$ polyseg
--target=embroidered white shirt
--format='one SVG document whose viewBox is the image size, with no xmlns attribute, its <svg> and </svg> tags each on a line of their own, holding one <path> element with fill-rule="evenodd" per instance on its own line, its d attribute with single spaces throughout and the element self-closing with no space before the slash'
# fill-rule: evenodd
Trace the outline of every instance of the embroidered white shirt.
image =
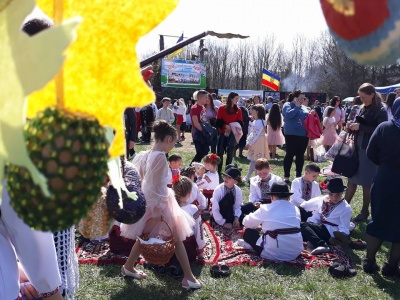
<svg viewBox="0 0 400 300">
<path fill-rule="evenodd" d="M 211 198 L 212 208 L 212 214 L 216 223 L 220 225 L 224 225 L 226 221 L 222 216 L 220 212 L 219 206 L 219 202 L 225 195 L 225 184 L 223 183 L 219 185 L 214 189 L 213 197 Z M 236 185 L 234 186 L 235 190 L 235 195 L 234 212 L 234 216 L 239 218 L 241 214 L 241 206 L 243 202 L 242 197 L 242 192 L 240 188 Z"/>
<path fill-rule="evenodd" d="M 200 210 L 203 210 L 207 208 L 207 199 L 199 189 L 196 183 L 193 182 L 192 185 L 192 191 L 190 196 L 188 200 L 187 199 L 187 204 L 191 204 L 196 200 L 198 201 Z"/>
<path fill-rule="evenodd" d="M 261 188 L 260 190 L 259 184 L 261 180 L 261 179 L 258 175 L 251 178 L 250 179 L 250 188 L 249 201 L 253 203 L 256 202 L 260 202 L 262 199 Z M 283 182 L 282 178 L 278 176 L 271 173 L 270 172 L 271 178 L 269 182 L 269 186 L 271 187 L 273 183 L 278 182 Z"/>
<path fill-rule="evenodd" d="M 214 190 L 219 184 L 219 176 L 217 172 L 213 173 L 209 171 L 208 171 L 196 182 L 198 187 L 201 189 Z"/>
<path fill-rule="evenodd" d="M 261 224 L 263 232 L 270 230 L 293 228 L 300 228 L 300 210 L 287 200 L 276 200 L 269 204 L 262 204 L 258 210 L 246 216 L 243 220 L 243 225 L 248 228 L 256 228 Z M 274 260 L 287 261 L 292 260 L 298 257 L 304 248 L 301 232 L 292 234 L 278 235 L 276 240 L 267 235 L 264 244 L 261 236 L 257 242 L 257 246 L 263 244 L 264 248 L 261 253 L 261 257 Z"/>
<path fill-rule="evenodd" d="M 301 186 L 302 177 L 298 177 L 293 180 L 291 186 L 291 191 L 293 194 L 290 198 L 290 202 L 297 206 L 300 206 L 305 200 L 301 197 L 303 197 L 302 192 L 302 184 Z M 315 181 L 312 182 L 311 194 L 311 198 L 309 201 L 313 198 L 321 196 L 321 192 L 319 186 L 319 184 Z"/>
</svg>

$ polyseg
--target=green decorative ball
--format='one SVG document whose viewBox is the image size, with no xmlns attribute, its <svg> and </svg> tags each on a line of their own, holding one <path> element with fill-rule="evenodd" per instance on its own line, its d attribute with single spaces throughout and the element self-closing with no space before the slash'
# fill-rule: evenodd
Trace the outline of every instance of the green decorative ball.
<svg viewBox="0 0 400 300">
<path fill-rule="evenodd" d="M 104 183 L 107 175 L 108 145 L 105 136 L 105 131 L 95 118 L 76 114 L 50 107 L 26 123 L 24 131 L 27 148 L 32 161 L 48 180 L 49 189 L 52 197 L 45 197 L 39 186 L 34 184 L 30 174 L 26 168 L 8 164 L 7 173 L 7 186 L 11 199 L 11 204 L 18 215 L 28 225 L 36 230 L 53 231 L 65 229 L 77 223 L 88 211 L 100 195 L 100 188 Z"/>
</svg>

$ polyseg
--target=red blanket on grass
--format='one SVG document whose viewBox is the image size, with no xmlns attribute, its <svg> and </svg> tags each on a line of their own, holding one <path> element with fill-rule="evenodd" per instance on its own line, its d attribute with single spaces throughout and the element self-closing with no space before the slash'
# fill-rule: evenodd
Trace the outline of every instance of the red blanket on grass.
<svg viewBox="0 0 400 300">
<path fill-rule="evenodd" d="M 237 240 L 243 237 L 243 230 L 228 230 L 217 225 L 213 228 L 207 221 L 203 225 L 206 243 L 204 254 L 204 260 L 196 261 L 199 264 L 225 264 L 229 266 L 247 264 L 251 266 L 255 266 L 265 263 L 288 264 L 305 268 L 326 266 L 330 265 L 331 261 L 337 261 L 347 266 L 351 266 L 351 258 L 341 246 L 331 246 L 332 252 L 327 254 L 317 255 L 311 255 L 308 251 L 304 250 L 298 258 L 292 261 L 284 262 L 263 259 L 253 251 L 237 246 Z M 119 253 L 113 253 L 110 249 L 110 244 L 109 240 L 99 241 L 84 241 L 80 243 L 76 249 L 78 260 L 80 264 L 108 264 L 112 263 L 119 264 L 123 264 L 126 260 L 133 243 L 133 240 L 122 239 L 118 250 L 115 249 L 113 239 L 111 243 L 111 249 Z M 118 229 L 114 229 L 113 234 L 118 233 Z"/>
</svg>

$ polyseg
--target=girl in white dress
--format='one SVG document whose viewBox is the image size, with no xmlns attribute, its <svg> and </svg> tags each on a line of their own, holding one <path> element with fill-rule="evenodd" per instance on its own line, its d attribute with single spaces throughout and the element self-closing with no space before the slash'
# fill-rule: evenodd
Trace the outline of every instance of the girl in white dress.
<svg viewBox="0 0 400 300">
<path fill-rule="evenodd" d="M 164 221 L 168 223 L 172 230 L 175 243 L 175 253 L 177 258 L 180 263 L 184 273 L 184 278 L 182 282 L 182 287 L 186 289 L 194 288 L 195 289 L 199 288 L 203 285 L 196 279 L 192 273 L 183 241 L 193 233 L 192 229 L 195 223 L 192 217 L 179 207 L 172 190 L 167 187 L 168 179 L 168 166 L 165 154 L 174 148 L 177 137 L 176 129 L 165 121 L 161 120 L 153 125 L 155 144 L 151 150 L 142 152 L 137 155 L 133 162 L 137 168 L 142 179 L 142 188 L 147 204 L 145 215 L 137 223 L 130 225 L 121 224 L 121 236 L 135 239 L 143 233 L 149 234 L 153 232 L 159 232 L 160 226 L 165 224 L 160 221 L 162 216 Z M 135 243 L 133 247 L 126 263 L 122 266 L 121 275 L 132 277 L 136 279 L 144 279 L 148 276 L 143 272 L 138 270 L 133 266 L 140 254 L 140 250 L 139 243 Z"/>
<path fill-rule="evenodd" d="M 249 166 L 249 170 L 244 180 L 248 181 L 252 174 L 255 170 L 255 163 L 257 159 L 262 158 L 270 159 L 268 145 L 265 132 L 266 124 L 266 116 L 264 106 L 260 104 L 261 105 L 255 105 L 252 107 L 251 114 L 254 120 L 253 123 L 252 131 L 248 137 L 247 140 L 245 149 L 248 149 L 248 154 L 247 158 L 251 161 Z"/>
<path fill-rule="evenodd" d="M 213 153 L 205 156 L 203 159 L 204 166 L 197 171 L 198 178 L 196 183 L 199 188 L 201 189 L 214 190 L 219 184 L 219 176 L 217 170 L 218 166 L 221 161 L 219 157 L 215 154 Z"/>
</svg>

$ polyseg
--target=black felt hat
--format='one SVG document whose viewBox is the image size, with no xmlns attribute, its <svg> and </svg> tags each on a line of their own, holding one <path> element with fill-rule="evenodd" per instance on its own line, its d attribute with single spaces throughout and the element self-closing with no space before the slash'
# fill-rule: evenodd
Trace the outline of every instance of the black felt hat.
<svg viewBox="0 0 400 300">
<path fill-rule="evenodd" d="M 289 192 L 289 186 L 284 182 L 274 182 L 271 187 L 270 192 L 266 193 L 269 195 L 274 195 L 282 197 L 288 197 L 294 193 Z"/>
<path fill-rule="evenodd" d="M 239 181 L 241 177 L 241 173 L 239 169 L 232 167 L 228 169 L 224 172 L 222 172 L 223 175 L 228 176 L 236 180 L 237 181 Z"/>
<path fill-rule="evenodd" d="M 347 187 L 343 185 L 343 180 L 340 178 L 331 178 L 333 179 L 329 179 L 327 183 L 327 190 L 332 193 L 339 193 L 343 192 L 346 188 Z"/>
</svg>

